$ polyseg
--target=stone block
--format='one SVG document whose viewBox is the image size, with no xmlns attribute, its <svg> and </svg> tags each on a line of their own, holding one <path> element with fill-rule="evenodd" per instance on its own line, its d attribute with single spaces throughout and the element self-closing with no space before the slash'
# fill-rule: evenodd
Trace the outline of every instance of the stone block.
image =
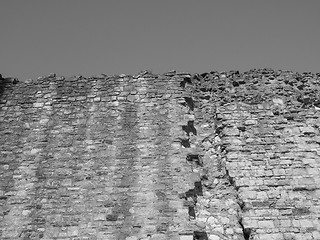
<svg viewBox="0 0 320 240">
<path fill-rule="evenodd" d="M 259 238 L 257 239 L 262 240 L 285 240 L 283 234 L 277 233 L 272 233 L 268 234 L 259 234 Z"/>
<path fill-rule="evenodd" d="M 288 228 L 292 226 L 291 221 L 290 219 L 281 219 L 280 221 L 279 219 L 280 225 L 281 227 Z"/>
<path fill-rule="evenodd" d="M 320 232 L 319 231 L 316 231 L 312 232 L 313 239 L 320 239 Z M 319 229 L 318 228 L 318 230 L 319 230 Z"/>
<path fill-rule="evenodd" d="M 70 226 L 72 227 L 68 227 L 68 235 L 71 236 L 77 236 L 79 232 L 79 228 L 76 226 Z"/>
<path fill-rule="evenodd" d="M 300 127 L 300 131 L 304 134 L 308 135 L 311 134 L 315 134 L 315 129 L 314 128 L 309 126 L 310 127 Z"/>
<path fill-rule="evenodd" d="M 258 121 L 254 119 L 249 119 L 245 121 L 244 124 L 244 125 L 249 126 L 250 125 L 254 125 L 258 124 Z"/>
<path fill-rule="evenodd" d="M 131 237 L 126 237 L 125 240 L 138 240 L 139 238 L 135 236 L 129 236 Z"/>
<path fill-rule="evenodd" d="M 151 236 L 150 240 L 166 240 L 167 239 L 165 234 L 155 234 Z"/>
<path fill-rule="evenodd" d="M 209 235 L 208 239 L 211 240 L 221 240 L 221 238 L 219 236 L 211 234 L 212 235 Z"/>
<path fill-rule="evenodd" d="M 300 222 L 300 226 L 304 228 L 309 228 L 313 227 L 313 224 L 311 219 L 301 219 Z"/>
<path fill-rule="evenodd" d="M 272 220 L 262 220 L 258 222 L 258 226 L 261 228 L 274 228 L 274 224 Z"/>
<path fill-rule="evenodd" d="M 40 108 L 44 106 L 44 103 L 40 102 L 35 102 L 37 103 L 33 103 L 33 107 L 38 108 Z"/>
<path fill-rule="evenodd" d="M 263 191 L 260 191 L 256 193 L 256 198 L 259 200 L 267 200 L 268 198 L 268 197 L 267 193 Z"/>
<path fill-rule="evenodd" d="M 193 240 L 193 235 L 180 235 L 180 240 Z"/>
<path fill-rule="evenodd" d="M 99 214 L 95 214 L 93 219 L 95 220 L 93 221 L 106 221 L 106 214 L 104 213 L 97 213 Z"/>
</svg>

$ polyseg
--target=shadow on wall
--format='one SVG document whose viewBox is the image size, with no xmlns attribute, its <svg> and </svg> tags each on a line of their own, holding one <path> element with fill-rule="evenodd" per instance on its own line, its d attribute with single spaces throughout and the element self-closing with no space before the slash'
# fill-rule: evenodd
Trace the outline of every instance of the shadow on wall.
<svg viewBox="0 0 320 240">
<path fill-rule="evenodd" d="M 8 82 L 6 81 L 5 80 L 0 73 L 0 99 L 2 97 L 3 93 Z"/>
<path fill-rule="evenodd" d="M 3 77 L 1 73 L 0 76 L 0 98 L 1 98 L 5 90 L 7 85 L 10 84 L 17 84 L 19 82 L 17 78 L 8 77 L 6 78 Z"/>
<path fill-rule="evenodd" d="M 208 236 L 206 232 L 200 231 L 194 231 L 194 234 L 193 239 L 196 240 L 208 240 Z"/>
</svg>

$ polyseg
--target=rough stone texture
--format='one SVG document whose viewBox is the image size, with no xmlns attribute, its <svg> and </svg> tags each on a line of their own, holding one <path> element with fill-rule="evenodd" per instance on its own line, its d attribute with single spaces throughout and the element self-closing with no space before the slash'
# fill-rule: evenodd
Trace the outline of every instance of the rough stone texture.
<svg viewBox="0 0 320 240">
<path fill-rule="evenodd" d="M 240 73 L 236 71 L 194 74 L 171 72 L 161 75 L 155 75 L 146 71 L 134 76 L 122 75 L 109 77 L 104 74 L 88 78 L 80 76 L 65 78 L 54 74 L 23 82 L 11 78 L 0 77 L 0 240 L 29 239 L 111 239 L 135 240 L 139 239 L 214 240 L 278 240 L 320 239 L 320 118 L 320 75 L 261 69 Z"/>
</svg>

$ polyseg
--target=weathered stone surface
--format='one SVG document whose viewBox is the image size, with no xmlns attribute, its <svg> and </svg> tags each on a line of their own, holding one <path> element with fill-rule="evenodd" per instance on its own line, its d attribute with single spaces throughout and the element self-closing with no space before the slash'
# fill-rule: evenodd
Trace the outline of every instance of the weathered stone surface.
<svg viewBox="0 0 320 240">
<path fill-rule="evenodd" d="M 191 81 L 196 87 L 198 106 L 195 116 L 196 122 L 195 126 L 204 126 L 207 122 L 215 130 L 214 134 L 198 140 L 203 143 L 202 148 L 209 152 L 210 160 L 205 162 L 208 179 L 204 183 L 212 187 L 210 196 L 217 196 L 216 192 L 222 194 L 226 186 L 217 191 L 218 184 L 213 184 L 209 181 L 214 172 L 221 172 L 220 181 L 225 178 L 229 183 L 230 188 L 228 198 L 237 202 L 238 208 L 236 217 L 242 229 L 244 239 L 318 239 L 311 234 L 320 232 L 318 192 L 319 179 L 318 175 L 319 163 L 319 145 L 316 140 L 319 133 L 319 115 L 314 106 L 319 100 L 319 76 L 310 74 L 299 74 L 288 72 L 275 72 L 271 70 L 255 70 L 242 74 L 230 72 L 228 76 L 215 72 L 205 76 L 195 75 Z M 215 231 L 220 226 L 230 225 L 232 217 L 228 216 L 229 222 L 219 220 L 217 209 L 225 204 L 225 200 L 218 199 L 210 206 L 216 211 L 208 219 L 208 229 L 213 225 L 211 232 Z M 312 89 L 311 91 L 301 87 L 298 92 L 295 87 L 297 79 Z M 213 126 L 211 116 L 215 116 L 218 121 Z M 210 93 L 210 99 L 203 99 L 202 95 Z M 210 101 L 215 107 L 214 113 L 210 107 Z M 273 81 L 266 83 L 266 76 Z M 227 231 L 223 231 L 223 236 L 227 236 Z M 232 239 L 232 234 L 226 239 Z M 233 199 L 231 192 L 235 194 Z M 233 81 L 239 82 L 234 85 Z M 223 76 L 224 80 L 219 82 Z"/>
<path fill-rule="evenodd" d="M 319 101 L 320 75 L 305 73 L 301 74 L 269 69 L 261 69 L 241 73 L 237 71 L 196 74 L 178 73 L 171 71 L 163 75 L 155 75 L 146 70 L 135 76 L 126 75 L 110 76 L 103 74 L 88 78 L 81 76 L 66 78 L 52 74 L 23 82 L 7 81 L 1 76 L 0 91 L 0 240 L 28 239 L 232 239 L 244 240 L 281 239 L 320 239 L 320 176 L 319 146 L 320 138 Z"/>
</svg>

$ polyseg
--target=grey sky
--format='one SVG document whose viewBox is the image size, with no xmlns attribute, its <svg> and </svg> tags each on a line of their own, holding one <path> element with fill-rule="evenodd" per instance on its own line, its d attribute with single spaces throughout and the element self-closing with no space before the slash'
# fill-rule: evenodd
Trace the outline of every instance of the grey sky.
<svg viewBox="0 0 320 240">
<path fill-rule="evenodd" d="M 305 71 L 320 72 L 320 23 L 320 0 L 223 0 L 219 1 L 203 0 L 86 0 L 1 0 L 0 29 L 0 73 L 23 79 L 33 78 L 53 72 L 67 76 L 81 74 L 87 76 L 102 73 L 110 75 L 124 73 L 133 74 L 146 69 L 151 70 L 155 73 L 161 73 L 174 69 L 178 71 L 201 72 L 216 70 L 220 71 L 237 69 L 243 71 L 253 68 L 269 67 L 303 72 Z"/>
</svg>

